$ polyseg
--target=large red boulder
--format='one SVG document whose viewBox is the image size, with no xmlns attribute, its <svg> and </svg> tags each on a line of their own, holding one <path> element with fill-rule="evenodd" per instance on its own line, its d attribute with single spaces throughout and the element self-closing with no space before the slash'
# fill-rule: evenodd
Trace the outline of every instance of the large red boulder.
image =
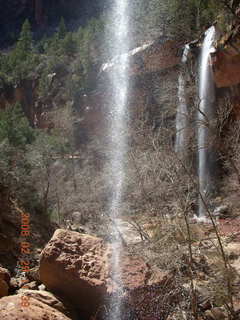
<svg viewBox="0 0 240 320">
<path fill-rule="evenodd" d="M 95 314 L 101 305 L 105 304 L 107 299 L 118 292 L 119 288 L 119 284 L 113 280 L 113 273 L 111 260 L 113 247 L 109 244 L 107 244 L 101 239 L 96 237 L 67 230 L 60 229 L 55 231 L 54 235 L 41 254 L 40 265 L 40 278 L 49 290 L 57 294 L 70 300 L 78 308 L 80 313 L 87 316 Z M 122 287 L 125 292 L 131 293 L 133 291 L 142 288 L 151 288 L 153 284 L 161 285 L 169 278 L 166 273 L 154 270 L 139 257 L 129 254 L 126 249 L 120 255 Z"/>
<path fill-rule="evenodd" d="M 102 240 L 94 237 L 60 229 L 55 231 L 53 236 L 41 254 L 40 263 L 40 278 L 47 288 L 61 296 L 67 298 L 76 305 L 80 307 L 83 314 L 94 311 L 96 311 L 97 306 L 101 304 L 106 293 L 106 287 L 105 280 L 107 276 L 106 271 L 106 263 L 107 255 L 106 248 Z"/>
</svg>

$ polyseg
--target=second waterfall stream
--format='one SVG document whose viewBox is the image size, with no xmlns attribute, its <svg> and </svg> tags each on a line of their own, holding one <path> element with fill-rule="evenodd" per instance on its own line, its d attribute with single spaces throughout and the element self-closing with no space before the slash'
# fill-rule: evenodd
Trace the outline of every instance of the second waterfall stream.
<svg viewBox="0 0 240 320">
<path fill-rule="evenodd" d="M 211 26 L 205 33 L 205 36 L 201 51 L 199 77 L 199 102 L 197 116 L 197 122 L 198 158 L 199 195 L 199 203 L 198 218 L 203 221 L 206 220 L 206 210 L 205 206 L 208 205 L 210 195 L 214 188 L 214 176 L 213 171 L 216 164 L 216 160 L 213 148 L 214 141 L 213 140 L 215 129 L 214 123 L 216 118 L 216 107 L 215 88 L 211 60 L 211 53 L 214 52 L 214 43 L 217 38 L 217 33 L 215 27 Z"/>
<path fill-rule="evenodd" d="M 183 70 L 182 72 L 181 70 L 178 79 L 178 105 L 176 119 L 176 135 L 175 148 L 175 152 L 180 153 L 184 152 L 186 148 L 187 144 L 187 135 L 188 117 L 188 113 L 186 100 L 185 89 L 186 83 Z M 188 44 L 187 44 L 184 49 L 181 62 L 184 64 L 187 62 L 188 54 L 190 49 Z"/>
</svg>

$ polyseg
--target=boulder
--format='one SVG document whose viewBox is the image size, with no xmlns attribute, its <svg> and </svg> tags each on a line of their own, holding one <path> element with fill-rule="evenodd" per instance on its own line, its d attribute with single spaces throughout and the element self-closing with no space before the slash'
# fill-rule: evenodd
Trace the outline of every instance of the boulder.
<svg viewBox="0 0 240 320">
<path fill-rule="evenodd" d="M 119 285 L 113 274 L 111 259 L 113 247 L 109 244 L 107 244 L 101 239 L 96 237 L 67 230 L 58 229 L 42 252 L 40 262 L 40 279 L 46 285 L 47 289 L 55 293 L 59 296 L 68 298 L 75 306 L 79 308 L 79 312 L 86 317 L 96 312 L 100 306 L 106 303 L 106 299 L 109 299 L 119 291 Z M 160 286 L 164 284 L 168 278 L 168 274 L 159 270 L 154 270 L 139 257 L 128 253 L 124 249 L 120 256 L 121 266 L 121 277 L 122 287 L 127 293 L 143 287 L 145 291 L 156 285 Z"/>
<path fill-rule="evenodd" d="M 38 320 L 42 319 L 47 320 L 69 320 L 70 318 L 53 308 L 49 306 L 42 302 L 30 297 L 26 301 L 22 294 L 12 296 L 4 297 L 0 300 L 0 320 Z M 27 306 L 24 306 L 23 300 L 28 302 Z"/>
<path fill-rule="evenodd" d="M 1 298 L 8 295 L 9 286 L 8 285 L 5 280 L 0 279 L 0 298 Z"/>
<path fill-rule="evenodd" d="M 84 314 L 90 311 L 96 311 L 96 309 L 103 301 L 106 291 L 106 286 L 105 281 L 107 277 L 106 262 L 106 247 L 101 239 L 71 231 L 59 229 L 55 231 L 54 235 L 41 254 L 40 263 L 40 278 L 49 290 L 60 296 L 68 298 L 77 306 L 82 305 L 83 307 L 82 313 Z"/>
<path fill-rule="evenodd" d="M 24 289 L 21 289 L 17 292 L 20 294 L 27 297 L 35 299 L 51 307 L 68 316 L 69 316 L 69 312 L 66 308 L 62 301 L 53 294 L 49 292 L 45 291 L 40 291 Z"/>
<path fill-rule="evenodd" d="M 9 271 L 7 269 L 0 267 L 0 298 L 8 295 L 10 280 L 11 279 Z"/>
<path fill-rule="evenodd" d="M 7 269 L 0 267 L 0 279 L 6 281 L 7 285 L 8 284 L 10 283 L 10 279 L 11 279 L 10 273 Z"/>
</svg>

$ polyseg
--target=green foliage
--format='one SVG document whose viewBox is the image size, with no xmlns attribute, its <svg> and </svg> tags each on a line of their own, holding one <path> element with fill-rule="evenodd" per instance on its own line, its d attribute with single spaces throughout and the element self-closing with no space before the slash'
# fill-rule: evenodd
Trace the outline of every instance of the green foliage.
<svg viewBox="0 0 240 320">
<path fill-rule="evenodd" d="M 29 59 L 32 52 L 32 36 L 30 24 L 28 20 L 26 20 L 23 25 L 22 28 L 19 39 L 18 40 L 15 48 L 9 58 L 9 62 L 12 67 L 12 68 L 17 67 L 25 62 Z"/>
<path fill-rule="evenodd" d="M 104 22 L 100 17 L 99 19 L 93 18 L 88 23 L 85 28 L 80 27 L 77 34 L 79 45 L 80 56 L 83 60 L 83 64 L 90 58 L 91 60 L 95 60 L 97 55 L 98 58 L 101 52 L 96 52 L 96 47 L 97 45 L 99 51 L 99 42 L 102 42 L 104 26 Z"/>
<path fill-rule="evenodd" d="M 35 138 L 35 134 L 33 129 L 31 128 L 27 119 L 23 113 L 20 105 L 15 105 L 17 106 L 10 107 L 6 110 L 0 112 L 0 142 L 7 140 L 9 145 L 14 147 L 24 149 L 27 144 L 31 144 Z"/>
<path fill-rule="evenodd" d="M 60 22 L 59 26 L 58 37 L 60 39 L 64 39 L 67 33 L 67 30 L 64 19 L 62 16 Z"/>
<path fill-rule="evenodd" d="M 45 165 L 51 161 L 55 161 L 56 157 L 59 157 L 63 155 L 68 151 L 67 142 L 60 134 L 59 132 L 54 132 L 50 135 L 46 134 L 47 133 L 42 130 L 38 130 L 35 142 L 30 146 L 29 145 L 29 150 L 35 154 L 37 160 L 36 164 L 39 160 L 39 163 L 41 162 Z M 41 160 L 40 162 L 39 159 Z"/>
<path fill-rule="evenodd" d="M 61 32 L 61 36 L 58 32 L 53 35 L 48 41 L 47 40 L 43 46 L 42 44 L 42 48 L 45 48 L 47 54 L 50 55 L 59 56 L 57 57 L 66 56 L 74 56 L 77 52 L 77 42 L 72 32 Z"/>
<path fill-rule="evenodd" d="M 45 97 L 49 94 L 53 80 L 53 79 L 55 72 L 59 76 L 63 76 L 67 74 L 67 66 L 69 61 L 67 61 L 66 57 L 62 55 L 50 55 L 46 57 L 44 58 L 46 58 L 44 62 L 43 63 L 43 67 L 41 71 L 41 75 L 39 80 L 38 91 L 40 97 Z"/>
<path fill-rule="evenodd" d="M 58 55 L 58 52 L 60 47 L 60 43 L 58 35 L 58 33 L 54 33 L 54 35 L 46 41 L 45 45 L 44 46 L 45 51 L 47 55 Z"/>
<path fill-rule="evenodd" d="M 103 40 L 104 24 L 103 19 L 99 18 L 100 19 L 92 18 L 88 23 L 85 28 L 80 27 L 76 35 L 77 44 L 78 48 L 78 55 L 77 59 L 75 63 L 75 69 L 77 73 L 75 80 L 78 78 L 78 83 L 80 83 L 80 87 L 87 90 L 91 85 L 91 76 L 90 74 L 94 64 L 95 63 L 100 60 L 105 60 L 103 59 L 104 53 L 104 47 L 102 46 Z"/>
<path fill-rule="evenodd" d="M 62 41 L 62 52 L 64 55 L 73 56 L 76 54 L 77 50 L 77 42 L 74 40 L 73 35 L 71 32 L 69 32 Z"/>
<path fill-rule="evenodd" d="M 8 55 L 3 53 L 0 57 L 0 72 L 2 72 L 8 80 L 10 82 L 15 83 L 19 83 L 22 79 L 27 78 L 29 74 L 33 71 L 35 67 L 39 62 L 39 56 L 33 52 L 33 42 L 30 23 L 27 19 L 23 25 L 19 38 L 14 49 Z"/>
<path fill-rule="evenodd" d="M 0 179 L 2 184 L 7 187 L 16 198 L 20 199 L 20 202 L 29 210 L 35 210 L 40 208 L 43 212 L 42 201 L 42 195 L 35 190 L 35 186 L 40 180 L 39 175 L 44 182 L 49 175 L 51 164 L 56 161 L 56 157 L 61 157 L 68 149 L 66 138 L 61 137 L 60 133 L 56 132 L 50 135 L 41 130 L 32 129 L 22 111 L 20 105 L 17 105 L 0 112 Z"/>
<path fill-rule="evenodd" d="M 214 0 L 203 1 L 201 0 L 171 0 L 169 4 L 169 10 L 171 17 L 170 26 L 172 33 L 180 37 L 192 38 L 200 34 L 213 23 L 221 12 L 223 12 L 223 6 L 221 2 Z"/>
<path fill-rule="evenodd" d="M 35 141 L 36 134 L 29 124 L 21 109 L 20 105 L 8 106 L 7 110 L 1 110 L 0 113 L 0 179 L 2 184 L 9 189 L 14 196 L 19 199 L 22 204 L 26 205 L 26 208 L 31 209 L 38 203 L 38 200 L 34 189 L 34 185 L 31 180 L 31 175 L 32 165 L 28 160 L 26 156 L 27 147 Z"/>
<path fill-rule="evenodd" d="M 32 35 L 31 28 L 30 24 L 28 20 L 25 20 L 25 22 L 23 24 L 19 39 L 18 39 L 16 47 L 16 52 L 19 56 L 19 58 L 23 59 L 23 60 L 27 58 L 28 54 L 31 52 L 32 48 Z"/>
<path fill-rule="evenodd" d="M 130 17 L 129 21 L 132 33 L 134 34 L 134 38 L 138 41 L 147 38 L 155 37 L 159 36 L 159 33 L 163 30 L 165 34 L 169 34 L 168 28 L 169 26 L 169 8 L 168 10 L 170 0 L 166 1 L 152 0 L 147 1 L 141 0 L 132 0 L 131 3 Z M 116 23 L 117 16 L 112 23 Z"/>
<path fill-rule="evenodd" d="M 147 1 L 141 0 L 133 0 L 132 3 L 130 12 L 131 18 L 130 17 L 131 30 L 133 30 L 135 38 L 142 40 L 144 38 L 155 37 L 161 35 L 162 33 L 166 36 L 172 35 L 176 38 L 181 38 L 187 41 L 196 37 L 215 21 L 220 14 L 226 16 L 227 12 L 220 0 L 170 0 L 166 1 L 152 0 Z"/>
</svg>

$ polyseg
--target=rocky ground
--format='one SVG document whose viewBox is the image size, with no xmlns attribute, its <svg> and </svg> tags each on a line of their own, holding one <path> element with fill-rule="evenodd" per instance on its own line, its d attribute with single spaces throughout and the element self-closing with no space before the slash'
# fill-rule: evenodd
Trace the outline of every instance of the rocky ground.
<svg viewBox="0 0 240 320">
<path fill-rule="evenodd" d="M 123 245 L 120 255 L 121 259 L 122 281 L 123 292 L 119 292 L 119 283 L 113 275 L 111 268 L 111 255 L 113 248 L 111 244 L 96 236 L 69 230 L 78 228 L 83 233 L 84 226 L 70 224 L 67 229 L 57 229 L 46 246 L 37 248 L 41 253 L 37 265 L 24 275 L 11 272 L 5 268 L 0 267 L 0 315 L 3 320 L 14 319 L 107 319 L 115 307 L 113 302 L 113 309 L 108 307 L 110 301 L 122 300 L 123 319 L 159 320 L 194 319 L 205 320 L 240 319 L 240 298 L 238 289 L 240 278 L 240 258 L 239 219 L 229 217 L 221 219 L 217 224 L 224 252 L 224 259 L 214 228 L 209 224 L 202 224 L 190 222 L 189 227 L 191 235 L 190 248 L 185 225 L 183 220 L 179 218 L 168 220 L 153 217 L 145 221 L 139 221 L 135 224 L 130 224 L 127 220 L 118 222 L 118 230 L 123 236 Z"/>
</svg>

